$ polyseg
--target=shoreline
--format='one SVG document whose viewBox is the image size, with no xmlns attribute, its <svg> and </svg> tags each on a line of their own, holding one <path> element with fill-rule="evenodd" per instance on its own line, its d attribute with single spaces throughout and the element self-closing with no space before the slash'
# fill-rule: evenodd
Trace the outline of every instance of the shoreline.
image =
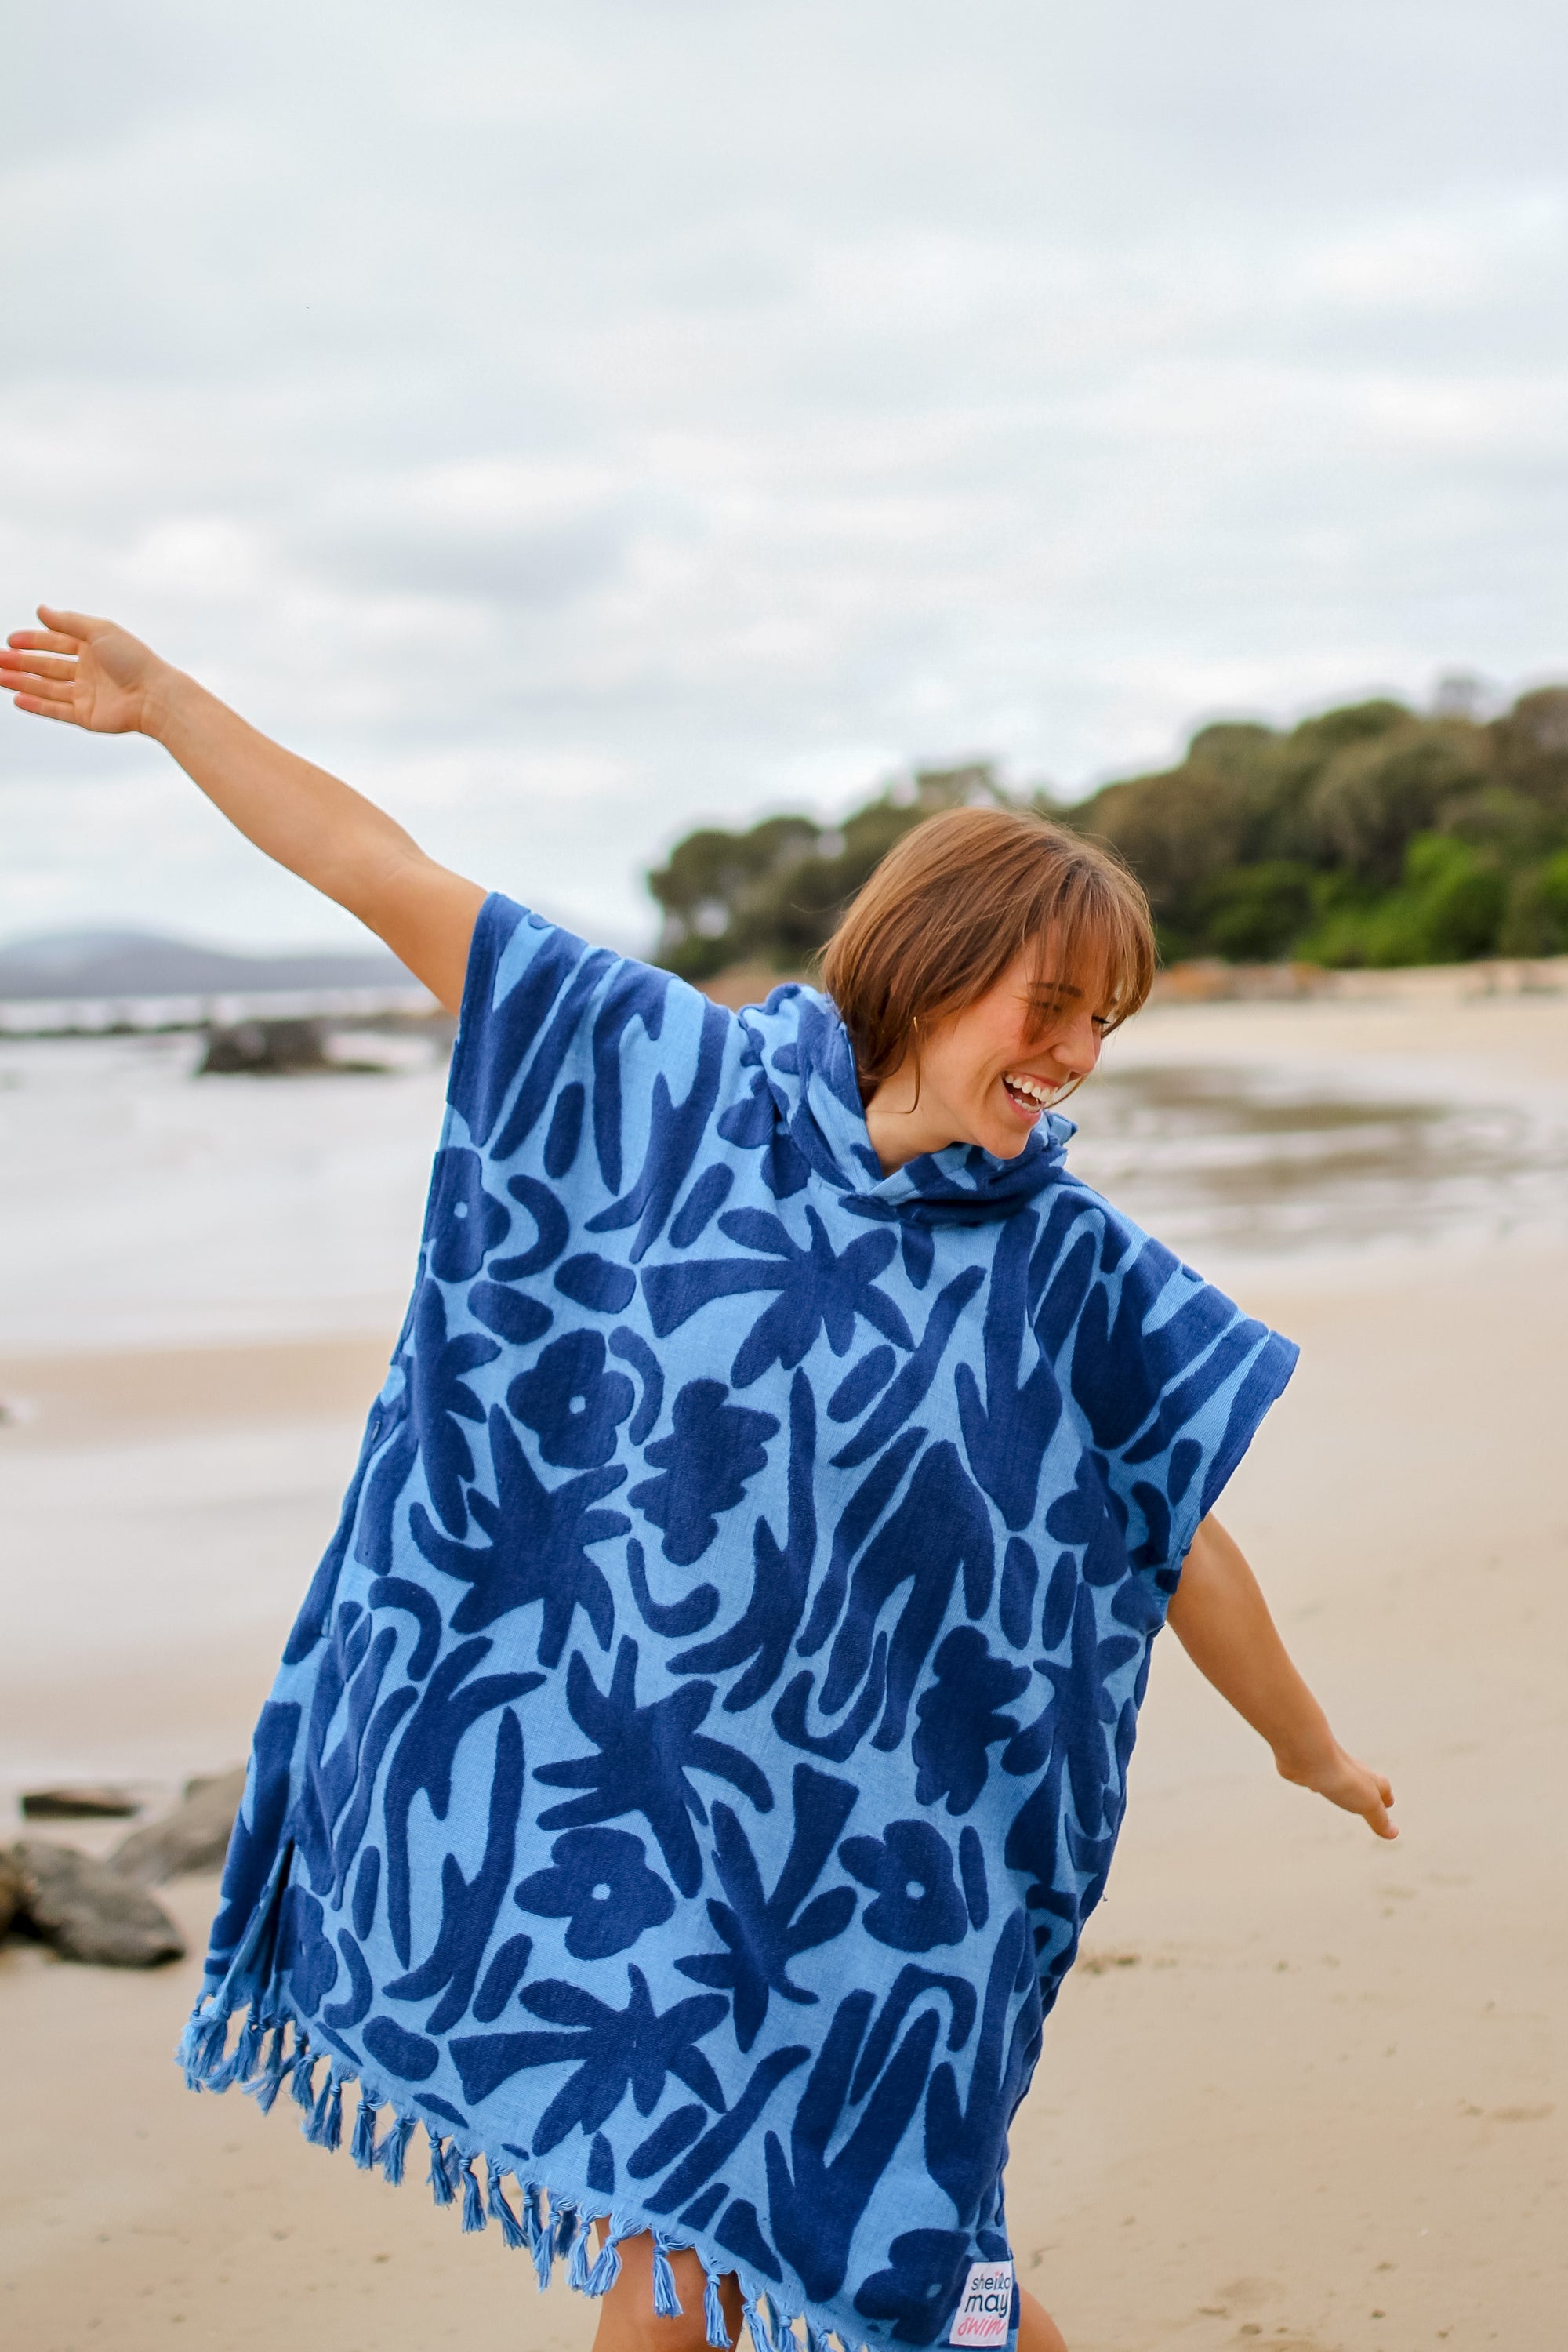
<svg viewBox="0 0 1568 2352">
<path fill-rule="evenodd" d="M 1157 1644 L 1121 1850 L 1013 2132 L 1007 2209 L 1021 2277 L 1053 2310 L 1076 2352 L 1415 2352 L 1421 2347 L 1553 2343 L 1568 2282 L 1554 2188 L 1568 2159 L 1568 2100 L 1553 2027 L 1568 1915 L 1568 1832 L 1554 1798 L 1568 1767 L 1558 1663 L 1568 1646 L 1568 1516 L 1558 1469 L 1568 1373 L 1568 1229 L 1547 1237 L 1470 1235 L 1201 1262 L 1247 1306 L 1303 1343 L 1302 1363 L 1221 1505 L 1345 1744 L 1392 1774 L 1404 1832 L 1394 1847 L 1276 1778 L 1268 1755 L 1165 1640 Z M 414 2178 L 399 2191 L 300 2143 L 290 2108 L 188 2095 L 171 2059 L 195 1988 L 216 1880 L 188 1878 L 160 1891 L 191 1938 L 191 1958 L 147 1976 L 73 1968 L 15 1939 L 0 1949 L 11 2129 L 0 2149 L 0 2336 L 37 2350 L 277 2352 L 309 2327 L 347 2352 L 376 2352 L 405 2330 L 437 2346 L 516 2334 L 539 2352 L 586 2352 L 597 2315 L 562 2288 L 542 2301 L 492 2229 L 476 2244 Z M 0 1659 L 0 1803 L 25 1779 L 94 1777 L 162 1787 L 240 1760 L 293 1614 L 331 1528 L 396 1327 L 393 1307 L 381 1329 L 140 1346 L 0 1352 L 0 1393 L 31 1402 L 33 1416 L 0 1428 L 8 1641 Z M 1367 1070 L 1385 1059 L 1556 1100 L 1568 1084 L 1568 1001 L 1499 999 L 1453 1006 L 1237 1003 L 1159 1008 L 1111 1049 L 1161 1061 Z M 126 1825 L 58 1823 L 47 1834 L 97 1851 Z"/>
</svg>

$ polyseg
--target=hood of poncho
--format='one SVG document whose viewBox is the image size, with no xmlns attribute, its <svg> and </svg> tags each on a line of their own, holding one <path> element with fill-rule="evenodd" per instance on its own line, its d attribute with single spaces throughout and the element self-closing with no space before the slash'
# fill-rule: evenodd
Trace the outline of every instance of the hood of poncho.
<svg viewBox="0 0 1568 2352">
<path fill-rule="evenodd" d="M 247 2084 L 266 2106 L 287 2082 L 314 2141 L 336 2146 L 354 2089 L 353 2156 L 400 2179 L 416 2126 L 426 2132 L 432 2192 L 596 2294 L 614 2280 L 618 2239 L 654 2232 L 656 2307 L 670 2308 L 669 2250 L 694 2246 L 712 2281 L 736 2272 L 761 2345 L 796 2317 L 854 2346 L 945 2339 L 962 2305 L 1006 2303 L 1005 2132 L 1114 1849 L 1150 1652 L 1191 1538 L 1289 1374 L 1294 1352 L 1069 1175 L 1067 1121 L 1051 1116 L 1012 1160 L 955 1147 L 883 1177 L 870 1147 L 842 1022 L 822 996 L 793 987 L 739 1014 L 491 898 L 478 924 L 413 1297 L 336 1533 L 302 1606 L 258 1730 L 185 2063 L 196 2084 Z"/>
<path fill-rule="evenodd" d="M 846 1206 L 872 1220 L 901 1216 L 933 1224 L 982 1223 L 1011 1214 L 1037 1195 L 1062 1169 L 1074 1124 L 1058 1113 L 1047 1112 L 1016 1155 L 1004 1160 L 977 1146 L 956 1144 L 910 1161 L 885 1175 L 869 1139 L 848 1033 L 831 1001 L 795 982 L 774 990 L 764 1006 L 746 1009 L 739 1017 L 760 1063 L 761 1077 L 781 1128 L 813 1173 L 843 1194 Z"/>
</svg>

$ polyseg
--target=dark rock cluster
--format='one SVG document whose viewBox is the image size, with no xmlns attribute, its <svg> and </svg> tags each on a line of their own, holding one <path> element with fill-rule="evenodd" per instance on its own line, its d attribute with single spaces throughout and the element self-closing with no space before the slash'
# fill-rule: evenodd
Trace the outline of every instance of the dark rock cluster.
<svg viewBox="0 0 1568 2352">
<path fill-rule="evenodd" d="M 220 1867 L 245 1785 L 243 1769 L 188 1782 L 182 1801 L 163 1817 L 131 1832 L 103 1861 L 44 1839 L 26 1837 L 0 1851 L 0 1937 L 19 1930 L 48 1944 L 64 1958 L 94 1965 L 146 1968 L 184 1956 L 184 1934 L 149 1890 L 175 1876 Z M 37 1790 L 23 1800 L 23 1814 L 28 1819 L 110 1818 L 138 1810 L 135 1801 L 116 1790 Z"/>
</svg>

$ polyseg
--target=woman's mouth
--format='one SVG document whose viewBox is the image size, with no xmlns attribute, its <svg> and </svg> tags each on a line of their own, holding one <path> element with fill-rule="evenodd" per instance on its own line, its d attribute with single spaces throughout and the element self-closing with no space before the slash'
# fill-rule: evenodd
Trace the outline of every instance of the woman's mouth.
<svg viewBox="0 0 1568 2352">
<path fill-rule="evenodd" d="M 1048 1107 L 1055 1089 L 1047 1087 L 1042 1081 L 1022 1075 L 1004 1073 L 1001 1081 L 1010 1102 L 1019 1113 L 1032 1123 L 1039 1118 Z"/>
</svg>

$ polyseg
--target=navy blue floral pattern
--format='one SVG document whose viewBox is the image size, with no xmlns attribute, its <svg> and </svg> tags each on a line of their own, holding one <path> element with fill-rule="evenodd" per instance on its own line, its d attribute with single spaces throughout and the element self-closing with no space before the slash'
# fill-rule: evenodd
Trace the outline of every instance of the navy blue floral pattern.
<svg viewBox="0 0 1568 2352">
<path fill-rule="evenodd" d="M 293 2031 L 293 2087 L 312 2138 L 334 2145 L 345 2074 L 372 2085 L 353 2150 L 398 2175 L 415 2119 L 429 2129 L 434 2193 L 570 2264 L 576 2284 L 608 2283 L 584 2217 L 660 2232 L 849 2347 L 943 2340 L 970 2262 L 1007 2259 L 1000 2167 L 1048 2010 L 1111 1864 L 1150 1654 L 1191 1538 L 1289 1372 L 1293 1353 L 1067 1172 L 1068 1122 L 1051 1118 L 1011 1161 L 957 1146 L 884 1177 L 870 1147 L 845 1030 L 825 998 L 792 986 L 738 1015 L 492 898 L 479 922 L 413 1303 L 344 1507 L 261 1718 L 191 2048 L 197 2080 L 251 2075 L 268 2102 L 285 2074 L 280 2040 L 222 2048 L 230 2011 Z"/>
<path fill-rule="evenodd" d="M 628 1832 L 604 1827 L 571 1831 L 554 1840 L 550 1867 L 531 1874 L 514 1890 L 513 1900 L 525 1912 L 565 1920 L 564 1947 L 575 1959 L 604 1959 L 634 1946 L 646 1929 L 659 1926 L 672 1915 L 676 1900 L 666 1882 L 647 1866 L 642 1840 Z"/>
</svg>

